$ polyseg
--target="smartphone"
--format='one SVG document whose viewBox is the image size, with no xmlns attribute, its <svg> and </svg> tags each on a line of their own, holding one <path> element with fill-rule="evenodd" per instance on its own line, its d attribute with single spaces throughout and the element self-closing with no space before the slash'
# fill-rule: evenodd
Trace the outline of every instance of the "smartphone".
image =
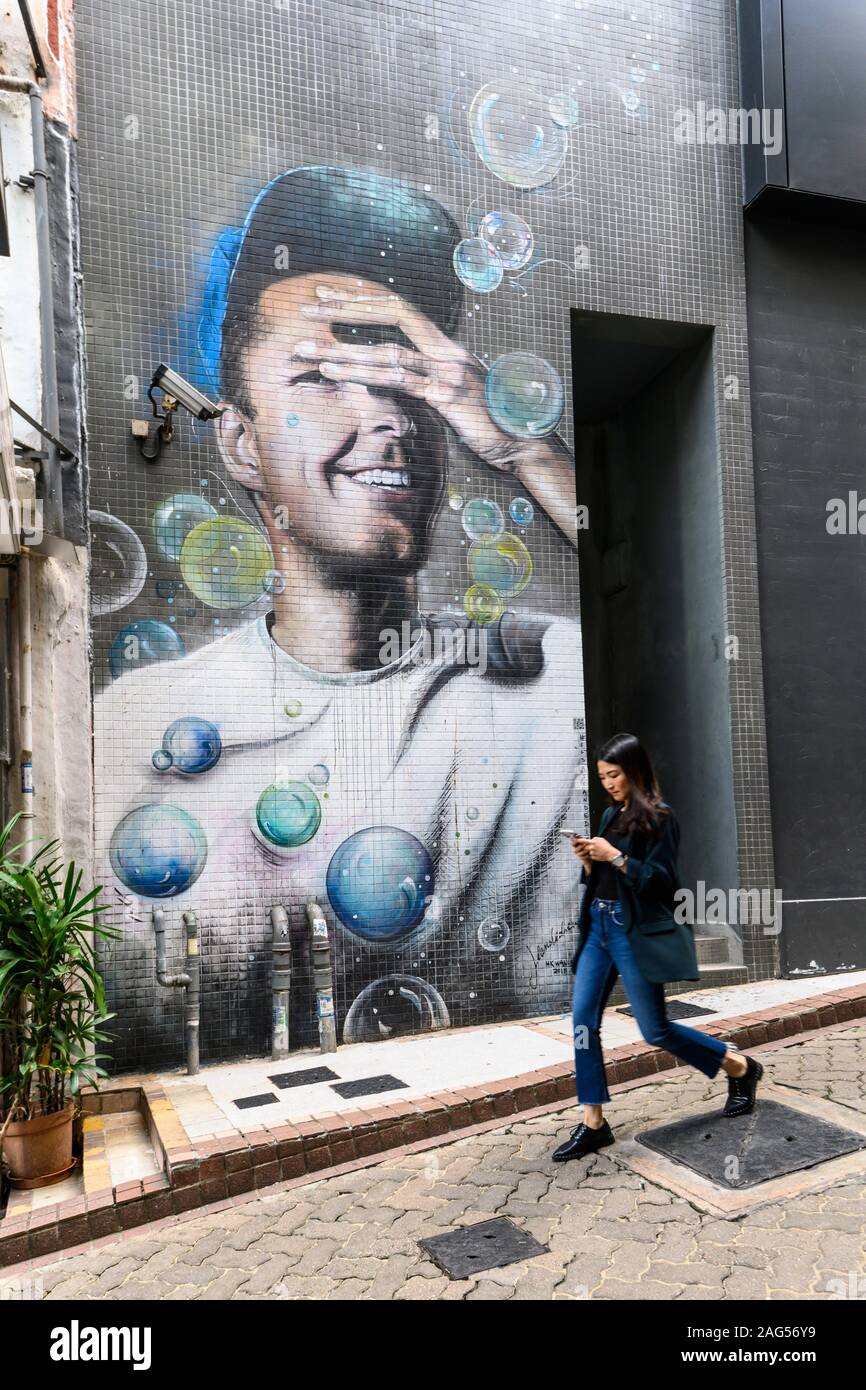
<svg viewBox="0 0 866 1390">
<path fill-rule="evenodd" d="M 566 828 L 561 828 L 559 832 L 562 835 L 571 838 L 584 839 L 577 831 Z"/>
</svg>

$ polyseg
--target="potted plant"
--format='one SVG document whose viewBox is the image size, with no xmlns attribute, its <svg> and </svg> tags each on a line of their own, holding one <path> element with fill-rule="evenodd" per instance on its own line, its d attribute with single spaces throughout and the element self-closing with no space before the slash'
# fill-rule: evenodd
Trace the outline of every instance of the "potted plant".
<svg viewBox="0 0 866 1390">
<path fill-rule="evenodd" d="M 38 1187 L 62 1180 L 75 1166 L 72 1149 L 76 1097 L 83 1083 L 95 1084 L 105 1074 L 94 1046 L 108 1036 L 99 1029 L 112 1016 L 106 1012 L 104 989 L 95 958 L 95 937 L 117 938 L 118 932 L 97 924 L 99 888 L 82 892 L 82 873 L 73 862 L 65 869 L 54 856 L 57 842 L 46 844 L 25 860 L 21 845 L 10 849 L 10 838 L 20 816 L 15 816 L 0 834 L 0 1152 L 13 1187 Z"/>
</svg>

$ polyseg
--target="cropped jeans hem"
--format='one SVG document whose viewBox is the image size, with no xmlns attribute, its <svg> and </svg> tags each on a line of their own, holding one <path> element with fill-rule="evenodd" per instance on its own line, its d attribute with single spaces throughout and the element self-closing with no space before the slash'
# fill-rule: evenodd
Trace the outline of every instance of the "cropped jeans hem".
<svg viewBox="0 0 866 1390">
<path fill-rule="evenodd" d="M 667 1016 L 663 984 L 648 981 L 640 969 L 623 923 L 621 904 L 617 901 L 597 898 L 591 903 L 589 932 L 579 957 L 574 982 L 572 1008 L 576 1086 L 578 1102 L 585 1105 L 601 1105 L 610 1100 L 600 1039 L 601 1023 L 606 1003 L 619 975 L 643 1038 L 649 1045 L 668 1051 L 712 1079 L 717 1075 L 730 1044 L 692 1028 L 673 1022 Z"/>
</svg>

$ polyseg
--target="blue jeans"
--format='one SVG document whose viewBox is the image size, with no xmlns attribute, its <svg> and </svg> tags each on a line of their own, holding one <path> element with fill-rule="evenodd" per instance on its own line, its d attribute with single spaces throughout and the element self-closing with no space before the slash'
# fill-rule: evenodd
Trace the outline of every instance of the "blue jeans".
<svg viewBox="0 0 866 1390">
<path fill-rule="evenodd" d="M 644 1041 L 667 1051 L 711 1077 L 716 1075 L 729 1045 L 722 1040 L 670 1021 L 666 1014 L 663 984 L 648 982 L 637 964 L 624 926 L 619 902 L 597 898 L 591 903 L 589 932 L 578 961 L 573 990 L 573 1020 L 577 1097 L 581 1104 L 601 1104 L 610 1100 L 600 1042 L 600 1026 L 606 1002 L 619 973 Z"/>
</svg>

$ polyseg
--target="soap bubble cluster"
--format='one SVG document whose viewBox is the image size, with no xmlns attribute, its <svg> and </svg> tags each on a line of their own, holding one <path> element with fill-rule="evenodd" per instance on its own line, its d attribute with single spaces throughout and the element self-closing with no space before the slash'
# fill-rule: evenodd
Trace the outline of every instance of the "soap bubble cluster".
<svg viewBox="0 0 866 1390">
<path fill-rule="evenodd" d="M 161 749 L 154 753 L 152 760 L 154 767 L 161 771 L 173 770 L 188 775 L 200 774 L 213 768 L 220 758 L 222 750 L 221 738 L 217 727 L 208 720 L 195 716 L 183 716 L 169 725 L 163 736 Z"/>
</svg>

